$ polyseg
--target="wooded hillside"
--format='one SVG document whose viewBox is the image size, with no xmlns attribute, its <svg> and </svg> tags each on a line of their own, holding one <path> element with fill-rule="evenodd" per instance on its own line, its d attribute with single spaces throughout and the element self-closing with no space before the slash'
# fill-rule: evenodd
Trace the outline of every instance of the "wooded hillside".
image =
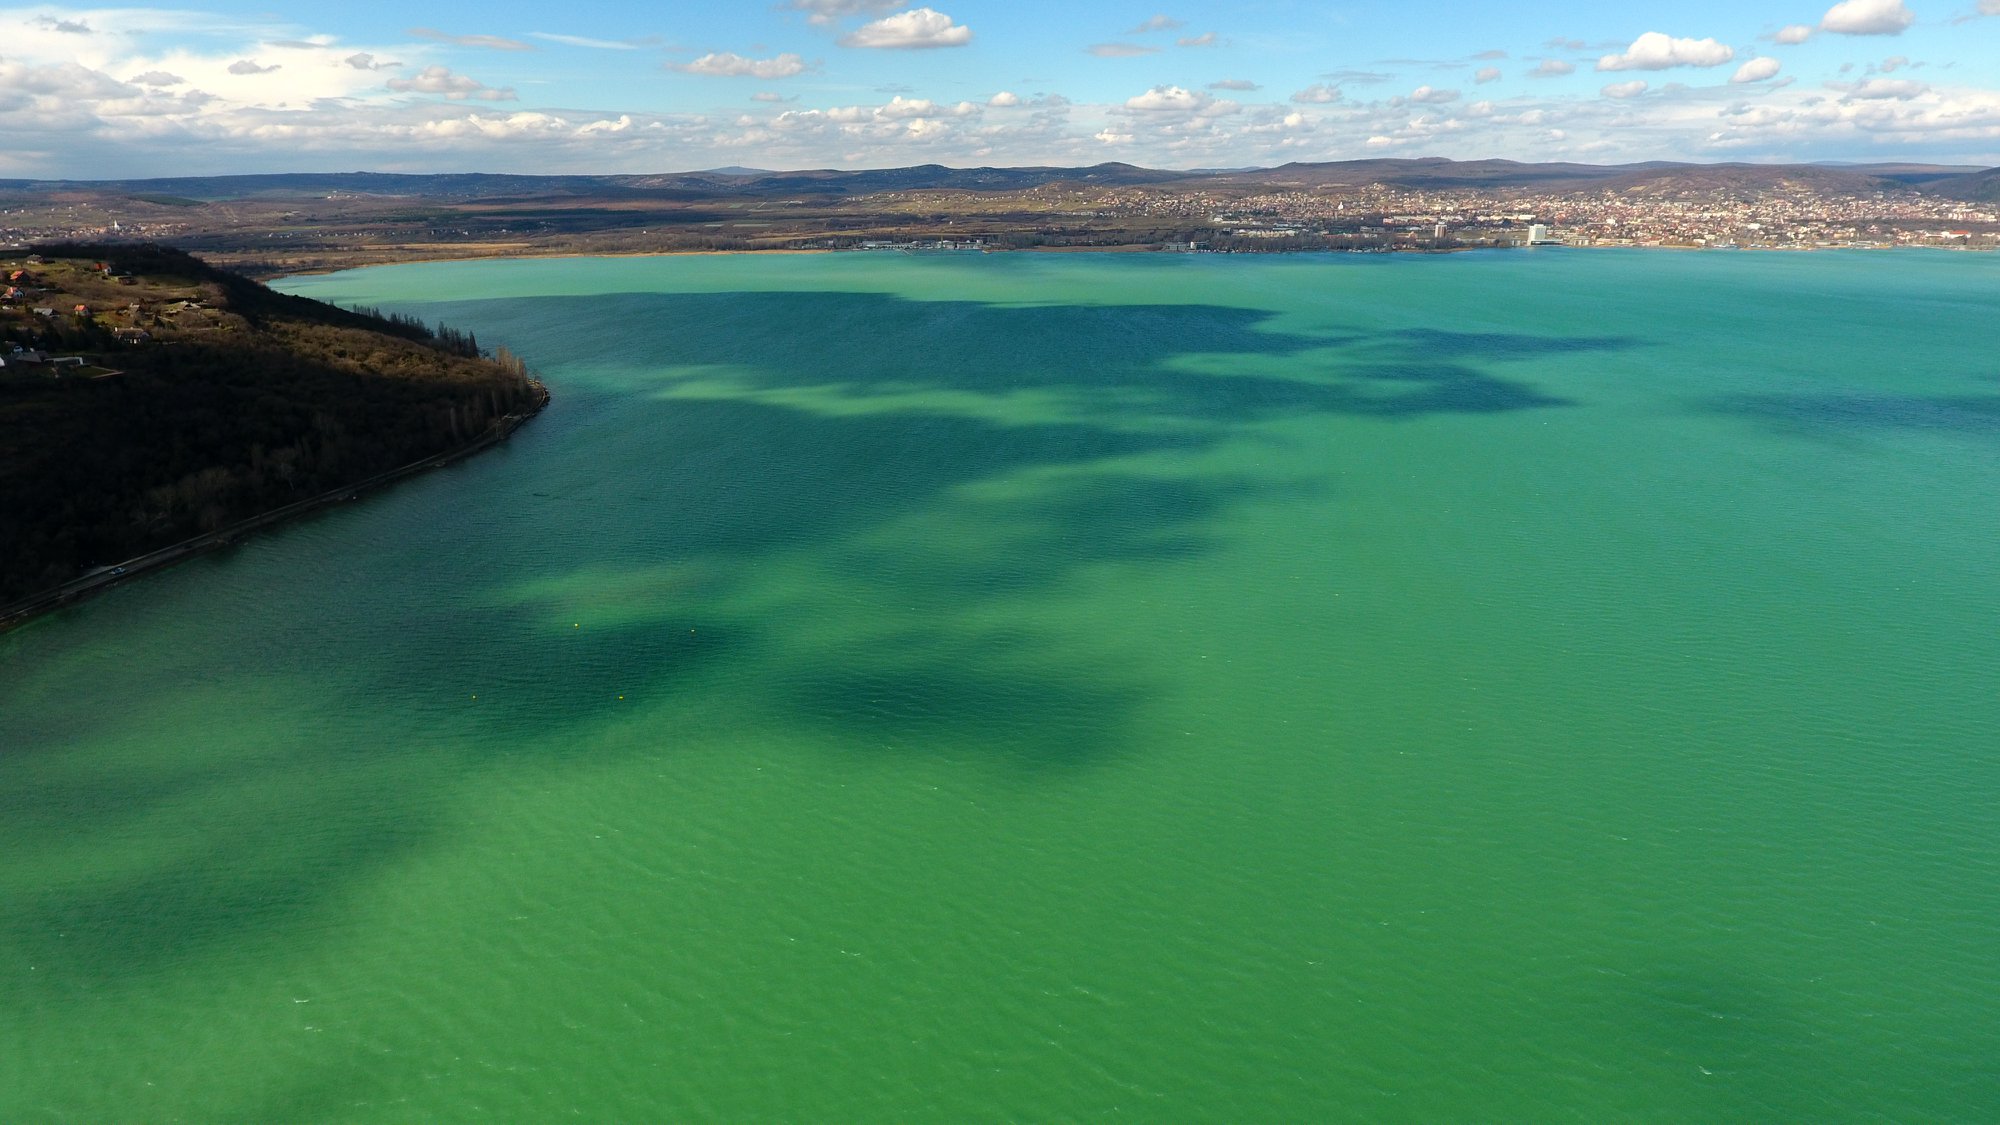
<svg viewBox="0 0 2000 1125">
<path fill-rule="evenodd" d="M 174 250 L 153 246 L 64 245 L 0 260 L 0 603 L 20 597 L 83 573 L 469 443 L 507 416 L 535 409 L 544 397 L 518 360 L 504 352 L 486 359 L 471 336 L 284 295 Z"/>
</svg>

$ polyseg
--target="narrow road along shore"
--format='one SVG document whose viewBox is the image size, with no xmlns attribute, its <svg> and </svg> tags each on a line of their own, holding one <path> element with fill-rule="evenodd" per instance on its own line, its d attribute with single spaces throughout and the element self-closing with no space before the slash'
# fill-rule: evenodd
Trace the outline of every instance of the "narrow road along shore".
<svg viewBox="0 0 2000 1125">
<path fill-rule="evenodd" d="M 467 444 L 342 487 L 259 514 L 225 527 L 89 573 L 34 595 L 0 607 L 0 634 L 10 631 L 45 613 L 76 603 L 126 581 L 234 543 L 246 535 L 313 511 L 339 503 L 421 472 L 453 463 L 499 444 L 548 406 L 552 398 L 545 385 L 535 382 L 539 395 L 531 410 L 501 417 L 484 433 Z"/>
</svg>

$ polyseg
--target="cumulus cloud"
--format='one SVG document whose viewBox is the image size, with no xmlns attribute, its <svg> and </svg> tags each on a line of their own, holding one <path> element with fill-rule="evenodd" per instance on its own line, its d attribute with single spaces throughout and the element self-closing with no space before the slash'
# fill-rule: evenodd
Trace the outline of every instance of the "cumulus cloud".
<svg viewBox="0 0 2000 1125">
<path fill-rule="evenodd" d="M 1806 42 L 1813 35 L 1813 28 L 1803 24 L 1794 24 L 1783 27 L 1768 37 L 1774 42 L 1783 45 L 1794 45 Z"/>
<path fill-rule="evenodd" d="M 162 70 L 153 70 L 138 75 L 128 80 L 133 84 L 159 88 L 183 84 L 186 80 L 179 76 Z"/>
<path fill-rule="evenodd" d="M 1897 35 L 1910 26 L 1916 17 L 1904 6 L 1903 0 L 1844 0 L 1827 11 L 1820 24 L 1821 29 L 1832 33 L 1850 35 Z"/>
<path fill-rule="evenodd" d="M 1888 57 L 1880 63 L 1878 68 L 1881 73 L 1893 73 L 1897 70 L 1913 66 L 1910 59 L 1906 56 L 1897 55 Z"/>
<path fill-rule="evenodd" d="M 365 52 L 358 52 L 345 57 L 342 61 L 348 66 L 354 69 L 368 71 L 397 68 L 403 64 L 392 61 L 379 61 L 373 54 Z"/>
<path fill-rule="evenodd" d="M 1126 34 L 1143 34 L 1161 31 L 1180 29 L 1185 26 L 1185 21 L 1173 18 L 1163 14 L 1156 14 L 1130 30 Z"/>
<path fill-rule="evenodd" d="M 1213 90 L 1244 92 L 1261 89 L 1260 85 L 1250 80 L 1233 78 L 1220 80 L 1207 84 L 1207 88 Z"/>
<path fill-rule="evenodd" d="M 1425 84 L 1415 89 L 1408 97 L 1408 101 L 1419 104 L 1443 104 L 1456 100 L 1461 96 L 1457 89 L 1438 89 Z"/>
<path fill-rule="evenodd" d="M 866 24 L 839 40 L 842 46 L 881 49 L 924 49 L 962 46 L 971 41 L 973 34 L 969 27 L 955 23 L 951 17 L 927 6 L 898 13 Z"/>
<path fill-rule="evenodd" d="M 507 51 L 533 51 L 533 45 L 520 41 L 487 34 L 452 34 L 426 27 L 409 28 L 407 34 L 415 37 L 448 43 L 453 45 Z"/>
<path fill-rule="evenodd" d="M 1199 35 L 1177 38 L 1176 46 L 1187 48 L 1213 46 L 1218 42 L 1218 37 L 1215 32 L 1210 31 Z"/>
<path fill-rule="evenodd" d="M 692 74 L 725 77 L 750 77 L 766 80 L 785 78 L 797 75 L 811 68 L 797 53 L 783 53 L 768 59 L 754 59 L 728 52 L 716 52 L 704 55 L 689 62 L 675 65 L 673 69 Z"/>
<path fill-rule="evenodd" d="M 1022 99 L 1016 94 L 1006 91 L 1002 91 L 993 95 L 987 102 L 989 106 L 999 108 L 1013 108 L 1022 105 Z"/>
<path fill-rule="evenodd" d="M 1308 104 L 1328 104 L 1340 101 L 1344 94 L 1338 86 L 1321 83 L 1312 85 L 1291 95 L 1290 100 L 1295 103 Z"/>
<path fill-rule="evenodd" d="M 1086 48 L 1087 53 L 1097 57 L 1110 58 L 1135 57 L 1159 53 L 1160 48 L 1146 45 L 1111 42 L 1094 44 Z"/>
<path fill-rule="evenodd" d="M 529 165 L 552 171 L 610 171 L 745 164 L 778 167 L 1088 163 L 1110 143 L 1126 159 L 1162 168 L 1260 165 L 1365 156 L 1371 136 L 1382 154 L 1589 160 L 1894 160 L 1970 162 L 2000 150 L 2000 94 L 1984 74 L 1934 63 L 1921 74 L 1970 84 L 1892 84 L 1916 73 L 1874 51 L 1870 75 L 1859 66 L 1839 86 L 1782 85 L 1793 64 L 1753 88 L 1723 82 L 1757 52 L 1743 51 L 1704 84 L 1647 86 L 1636 96 L 1614 97 L 1647 69 L 1604 76 L 1616 85 L 1597 98 L 1567 97 L 1543 82 L 1500 102 L 1412 100 L 1407 81 L 1376 90 L 1352 75 L 1306 79 L 1376 98 L 1305 105 L 1288 100 L 1297 83 L 1259 94 L 1260 104 L 1223 102 L 1238 85 L 1146 88 L 1168 76 L 1131 84 L 1136 109 L 1119 97 L 1072 109 L 1049 95 L 1011 89 L 1018 106 L 931 102 L 906 89 L 879 93 L 888 104 L 810 111 L 750 92 L 795 89 L 799 80 L 744 82 L 727 111 L 647 113 L 627 106 L 600 113 L 526 110 L 479 100 L 471 78 L 419 76 L 416 68 L 444 59 L 386 42 L 334 39 L 296 22 L 257 17 L 194 31 L 160 22 L 180 16 L 168 9 L 90 9 L 91 38 L 30 25 L 45 9 L 15 10 L 0 17 L 0 176 L 124 178 L 177 169 L 191 175 L 237 170 L 284 150 L 312 169 L 367 165 L 395 171 Z M 229 64 L 246 59 L 261 67 L 282 63 L 284 79 L 231 77 Z M 412 66 L 382 74 L 346 61 L 364 53 L 374 65 L 401 57 Z M 1461 89 L 1490 63 L 1460 55 Z M 390 90 L 383 80 L 397 77 L 437 90 Z M 156 87 L 128 76 L 186 78 L 184 83 Z M 841 24 L 828 39 L 887 12 L 876 11 Z M 1172 51 L 1175 31 L 1148 39 Z"/>
<path fill-rule="evenodd" d="M 85 19 L 65 20 L 47 16 L 42 16 L 32 21 L 34 25 L 65 34 L 89 35 L 95 32 Z"/>
<path fill-rule="evenodd" d="M 1124 103 L 1126 108 L 1144 112 L 1160 112 L 1164 111 L 1185 112 L 1197 111 L 1214 103 L 1215 99 L 1204 93 L 1189 90 L 1176 86 L 1157 86 L 1140 95 L 1130 98 Z"/>
<path fill-rule="evenodd" d="M 1776 75 L 1781 70 L 1781 65 L 1777 59 L 1767 56 L 1748 60 L 1739 67 L 1729 81 L 1734 84 L 1754 83 L 1766 80 Z"/>
<path fill-rule="evenodd" d="M 1474 78 L 1475 84 L 1484 84 L 1499 80 L 1503 76 L 1501 70 L 1496 67 L 1483 67 L 1475 72 Z"/>
<path fill-rule="evenodd" d="M 473 99 L 491 101 L 516 101 L 515 91 L 510 88 L 495 89 L 487 86 L 465 75 L 455 73 L 445 66 L 434 65 L 423 69 L 412 79 L 390 79 L 386 85 L 391 91 L 440 95 L 451 100 Z"/>
<path fill-rule="evenodd" d="M 888 11 L 900 6 L 903 0 L 792 0 L 785 7 L 789 9 L 804 12 L 809 23 L 823 25 L 835 22 L 843 18 L 877 14 Z"/>
<path fill-rule="evenodd" d="M 240 59 L 228 65 L 228 73 L 241 76 L 254 75 L 268 73 L 281 69 L 281 64 L 273 64 L 269 66 L 263 66 L 250 59 Z"/>
<path fill-rule="evenodd" d="M 1557 59 L 1544 59 L 1528 73 L 1530 77 L 1541 78 L 1565 76 L 1574 73 L 1576 68 L 1572 63 Z"/>
<path fill-rule="evenodd" d="M 1601 57 L 1595 68 L 1600 71 L 1634 70 L 1658 70 L 1684 66 L 1713 67 L 1732 61 L 1735 54 L 1733 49 L 1713 39 L 1675 38 L 1659 32 L 1647 32 L 1638 37 L 1624 53 Z"/>
<path fill-rule="evenodd" d="M 1601 92 L 1607 97 L 1615 99 L 1627 99 L 1638 95 L 1646 90 L 1649 84 L 1644 80 L 1633 80 L 1625 82 L 1610 84 L 1603 87 Z"/>
</svg>

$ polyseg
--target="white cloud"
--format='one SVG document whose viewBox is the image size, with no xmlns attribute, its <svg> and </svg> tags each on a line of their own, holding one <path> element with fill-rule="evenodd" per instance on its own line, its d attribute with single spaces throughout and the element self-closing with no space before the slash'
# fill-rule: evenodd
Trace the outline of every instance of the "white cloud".
<svg viewBox="0 0 2000 1125">
<path fill-rule="evenodd" d="M 969 102 L 959 102 L 952 106 L 941 106 L 930 99 L 906 99 L 896 94 L 890 102 L 874 109 L 874 116 L 885 120 L 935 117 L 940 115 L 953 116 L 973 116 L 979 113 L 979 108 Z"/>
<path fill-rule="evenodd" d="M 1615 99 L 1628 99 L 1644 92 L 1650 85 L 1644 80 L 1634 80 L 1626 82 L 1610 84 L 1603 87 L 1601 92 L 1606 96 Z"/>
<path fill-rule="evenodd" d="M 904 0 L 791 0 L 787 8 L 806 13 L 808 22 L 823 25 L 835 22 L 843 18 L 866 15 L 872 15 L 899 7 Z"/>
<path fill-rule="evenodd" d="M 1978 9 L 1980 14 L 1989 16 L 2000 15 L 2000 0 L 1979 0 Z"/>
<path fill-rule="evenodd" d="M 1530 77 L 1540 78 L 1564 76 L 1574 73 L 1576 68 L 1572 63 L 1563 60 L 1553 59 L 1544 59 L 1528 73 Z"/>
<path fill-rule="evenodd" d="M 1899 69 L 1906 68 L 1912 65 L 1911 61 L 1907 56 L 1895 55 L 1883 60 L 1879 67 L 1881 73 L 1893 73 Z"/>
<path fill-rule="evenodd" d="M 1185 26 L 1185 22 L 1162 14 L 1156 14 L 1130 30 L 1126 34 L 1144 34 L 1154 32 L 1179 29 Z"/>
<path fill-rule="evenodd" d="M 955 23 L 950 16 L 927 7 L 921 7 L 889 16 L 863 26 L 838 41 L 844 46 L 860 48 L 895 49 L 923 49 L 961 46 L 971 41 L 973 34 L 969 27 Z"/>
<path fill-rule="evenodd" d="M 1484 84 L 1499 80 L 1503 75 L 1501 70 L 1496 67 L 1483 67 L 1476 71 L 1474 78 L 1475 84 Z"/>
<path fill-rule="evenodd" d="M 879 12 L 888 12 L 903 5 L 905 0 L 793 0 L 785 7 L 796 12 L 805 12 L 807 24 L 831 24 L 852 16 L 873 16 Z"/>
<path fill-rule="evenodd" d="M 1803 24 L 1793 24 L 1783 27 L 1768 37 L 1774 42 L 1783 45 L 1794 45 L 1806 42 L 1813 34 L 1813 28 Z"/>
<path fill-rule="evenodd" d="M 1964 57 L 1935 59 L 1923 75 L 1974 85 L 1896 83 L 1914 72 L 1884 60 L 1831 89 L 1785 84 L 1782 71 L 1754 89 L 1720 82 L 1753 54 L 1743 51 L 1708 84 L 1648 86 L 1640 97 L 1528 95 L 1490 101 L 1392 99 L 1294 104 L 1281 86 L 1256 105 L 1219 101 L 1240 86 L 1166 86 L 1126 99 L 1071 105 L 1030 85 L 1014 107 L 928 101 L 905 89 L 887 104 L 808 110 L 751 95 L 799 83 L 743 83 L 731 109 L 709 112 L 645 112 L 638 92 L 596 114 L 553 109 L 561 87 L 536 88 L 549 101 L 514 114 L 475 98 L 484 87 L 458 74 L 425 79 L 419 68 L 452 60 L 432 44 L 341 40 L 297 23 L 132 8 L 82 11 L 93 33 L 60 32 L 31 22 L 54 8 L 0 11 L 0 176 L 120 178 L 177 171 L 192 175 L 244 170 L 281 151 L 296 169 L 460 170 L 528 164 L 551 171 L 632 171 L 745 164 L 778 167 L 1090 163 L 1111 144 L 1123 158 L 1157 167 L 1240 166 L 1389 154 L 1589 160 L 1893 160 L 2000 164 L 2000 91 Z M 283 68 L 262 78 L 229 75 L 232 61 Z M 381 74 L 346 61 L 361 54 L 377 67 L 400 57 L 409 69 Z M 1465 56 L 1460 86 L 1473 85 L 1484 62 Z M 398 77 L 436 90 L 389 90 L 383 79 Z M 159 87 L 126 77 L 186 79 Z M 1331 89 L 1359 80 L 1319 77 Z"/>
<path fill-rule="evenodd" d="M 992 96 L 988 101 L 987 105 L 998 108 L 1013 108 L 1022 105 L 1022 99 L 1016 94 L 1006 91 L 1001 91 Z"/>
<path fill-rule="evenodd" d="M 1412 91 L 1408 98 L 1410 102 L 1421 104 L 1441 104 L 1453 101 L 1460 97 L 1460 92 L 1455 89 L 1437 89 L 1425 84 Z"/>
<path fill-rule="evenodd" d="M 1189 90 L 1176 86 L 1157 86 L 1144 93 L 1128 99 L 1124 104 L 1127 109 L 1149 112 L 1171 111 L 1182 112 L 1198 111 L 1214 103 L 1215 99 L 1204 93 Z"/>
<path fill-rule="evenodd" d="M 1159 53 L 1161 48 L 1145 45 L 1111 42 L 1094 44 L 1086 48 L 1087 53 L 1097 57 L 1110 58 L 1135 57 Z"/>
<path fill-rule="evenodd" d="M 1208 89 L 1239 92 L 1255 91 L 1262 88 L 1259 84 L 1250 80 L 1233 78 L 1220 80 L 1206 84 Z"/>
<path fill-rule="evenodd" d="M 1748 60 L 1739 67 L 1729 81 L 1733 84 L 1742 84 L 1764 81 L 1776 75 L 1781 70 L 1781 63 L 1775 58 L 1767 56 Z"/>
<path fill-rule="evenodd" d="M 1907 100 L 1928 93 L 1930 86 L 1913 80 L 1867 79 L 1846 88 L 1847 96 L 1854 99 L 1871 100 Z"/>
<path fill-rule="evenodd" d="M 93 34 L 94 30 L 85 19 L 66 20 L 48 16 L 39 16 L 33 22 L 37 25 L 59 33 L 81 35 Z"/>
<path fill-rule="evenodd" d="M 1633 70 L 1657 70 L 1683 66 L 1704 67 L 1719 66 L 1734 59 L 1734 50 L 1714 39 L 1675 38 L 1659 32 L 1647 32 L 1638 37 L 1624 53 L 1601 57 L 1595 68 L 1600 71 Z"/>
<path fill-rule="evenodd" d="M 341 60 L 344 64 L 356 70 L 371 71 L 397 68 L 401 66 L 399 62 L 378 60 L 373 54 L 365 52 L 358 52 L 347 56 Z"/>
<path fill-rule="evenodd" d="M 1343 91 L 1337 86 L 1319 83 L 1296 92 L 1289 97 L 1292 102 L 1304 104 L 1329 104 L 1342 100 Z"/>
<path fill-rule="evenodd" d="M 452 34 L 426 27 L 414 27 L 406 33 L 414 37 L 448 43 L 454 45 L 506 51 L 535 51 L 533 45 L 520 41 L 487 34 Z"/>
<path fill-rule="evenodd" d="M 397 92 L 435 94 L 454 100 L 473 99 L 491 101 L 516 101 L 515 91 L 511 88 L 494 89 L 465 75 L 452 72 L 449 68 L 439 65 L 425 67 L 412 79 L 390 79 L 386 88 Z"/>
<path fill-rule="evenodd" d="M 527 138 L 550 138 L 574 131 L 573 127 L 562 117 L 539 112 L 524 111 L 503 116 L 474 114 L 461 118 L 452 118 L 425 122 L 408 131 L 418 137 L 434 139 L 467 139 L 512 140 Z"/>
<path fill-rule="evenodd" d="M 759 91 L 751 95 L 751 100 L 756 102 L 772 104 L 783 104 L 795 100 L 780 93 L 771 91 Z"/>
<path fill-rule="evenodd" d="M 1915 17 L 1904 5 L 1902 0 L 1844 0 L 1827 11 L 1820 24 L 1821 29 L 1833 33 L 1849 35 L 1898 35 L 1913 23 Z"/>
<path fill-rule="evenodd" d="M 131 84 L 153 87 L 167 87 L 184 84 L 186 80 L 180 76 L 159 70 L 152 70 L 138 75 L 128 80 Z"/>
<path fill-rule="evenodd" d="M 282 64 L 262 65 L 251 59 L 239 59 L 229 65 L 228 72 L 233 75 L 243 76 L 265 74 L 281 69 Z"/>
<path fill-rule="evenodd" d="M 529 37 L 541 40 L 570 46 L 606 50 L 627 51 L 640 49 L 641 44 L 632 42 L 610 40 L 556 33 L 532 32 Z"/>
<path fill-rule="evenodd" d="M 1185 48 L 1213 46 L 1218 42 L 1218 37 L 1215 32 L 1211 31 L 1199 35 L 1179 38 L 1175 41 L 1177 46 Z"/>
<path fill-rule="evenodd" d="M 674 69 L 697 75 L 732 77 L 751 77 L 768 80 L 794 76 L 811 69 L 797 53 L 783 53 L 768 59 L 754 59 L 727 52 L 719 52 L 704 55 L 687 63 L 676 65 Z"/>
</svg>

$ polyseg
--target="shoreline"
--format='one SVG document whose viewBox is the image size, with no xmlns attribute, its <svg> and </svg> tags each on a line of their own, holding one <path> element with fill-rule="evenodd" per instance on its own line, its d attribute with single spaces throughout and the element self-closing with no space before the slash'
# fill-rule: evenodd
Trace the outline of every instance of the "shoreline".
<svg viewBox="0 0 2000 1125">
<path fill-rule="evenodd" d="M 2000 253 L 2000 247 L 1893 245 L 1853 245 L 1805 246 L 1579 245 L 1561 244 L 1393 249 L 1297 249 L 1229 251 L 1169 251 L 1153 243 L 1006 248 L 944 252 L 971 255 L 1010 254 L 1156 254 L 1197 257 L 1327 254 L 1332 255 L 1405 255 L 1434 256 L 1527 250 L 1704 252 L 1713 251 L 1792 254 L 1826 252 L 1905 252 Z M 715 250 L 619 250 L 599 252 L 511 250 L 503 253 L 436 256 L 423 255 L 356 264 L 246 273 L 265 283 L 292 277 L 323 276 L 355 270 L 415 264 L 553 259 L 868 254 L 884 254 L 889 250 L 776 247 L 765 249 Z M 247 265 L 231 264 L 228 268 L 245 271 Z"/>
<path fill-rule="evenodd" d="M 234 545 L 246 536 L 381 489 L 409 477 L 459 462 L 498 445 L 549 406 L 553 398 L 545 384 L 534 380 L 539 396 L 529 411 L 501 416 L 487 431 L 467 443 L 322 494 L 251 516 L 227 526 L 97 570 L 0 607 L 0 636 L 45 615 L 79 603 L 133 579 L 171 567 L 192 558 Z"/>
</svg>

